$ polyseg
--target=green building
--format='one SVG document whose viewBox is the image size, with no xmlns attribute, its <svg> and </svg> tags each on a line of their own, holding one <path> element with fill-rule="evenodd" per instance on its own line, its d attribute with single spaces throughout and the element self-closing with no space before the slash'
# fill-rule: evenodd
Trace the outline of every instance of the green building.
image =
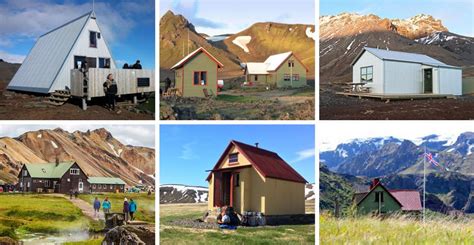
<svg viewBox="0 0 474 245">
<path fill-rule="evenodd" d="M 362 215 L 373 214 L 387 214 L 395 212 L 418 212 L 422 211 L 422 207 L 421 203 L 420 194 L 417 190 L 389 190 L 380 183 L 379 179 L 374 179 L 371 184 L 368 192 L 355 193 L 353 199 L 357 209 L 357 213 Z"/>
<path fill-rule="evenodd" d="M 223 64 L 220 62 L 206 50 L 204 48 L 200 47 L 185 57 L 173 66 L 170 70 L 174 70 L 175 76 L 175 86 L 178 90 L 181 96 L 186 97 L 205 97 L 206 95 L 216 96 L 218 92 L 217 89 L 218 84 L 217 80 L 218 69 L 223 67 Z"/>
</svg>

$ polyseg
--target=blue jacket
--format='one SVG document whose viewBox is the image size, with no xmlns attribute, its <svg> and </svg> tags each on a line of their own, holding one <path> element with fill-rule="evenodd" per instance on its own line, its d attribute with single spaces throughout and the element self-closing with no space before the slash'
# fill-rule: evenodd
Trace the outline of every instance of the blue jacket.
<svg viewBox="0 0 474 245">
<path fill-rule="evenodd" d="M 99 200 L 94 200 L 93 207 L 94 205 L 94 209 L 100 209 L 101 204 Z"/>
<path fill-rule="evenodd" d="M 111 208 L 111 204 L 110 201 L 103 201 L 102 205 L 103 209 L 110 209 Z"/>
<path fill-rule="evenodd" d="M 136 212 L 137 208 L 137 206 L 135 202 L 136 201 L 131 201 L 129 204 L 129 212 Z"/>
</svg>

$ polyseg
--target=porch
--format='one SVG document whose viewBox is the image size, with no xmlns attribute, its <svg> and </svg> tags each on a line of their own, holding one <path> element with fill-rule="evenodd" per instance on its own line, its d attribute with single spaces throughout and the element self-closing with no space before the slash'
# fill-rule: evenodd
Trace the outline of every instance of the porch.
<svg viewBox="0 0 474 245">
<path fill-rule="evenodd" d="M 336 92 L 337 95 L 341 95 L 353 97 L 357 97 L 360 99 L 365 98 L 378 99 L 387 101 L 394 100 L 408 100 L 431 99 L 442 99 L 449 98 L 453 99 L 457 97 L 456 96 L 449 94 L 434 94 L 430 93 L 422 94 L 385 94 L 377 93 L 355 92 Z"/>
</svg>

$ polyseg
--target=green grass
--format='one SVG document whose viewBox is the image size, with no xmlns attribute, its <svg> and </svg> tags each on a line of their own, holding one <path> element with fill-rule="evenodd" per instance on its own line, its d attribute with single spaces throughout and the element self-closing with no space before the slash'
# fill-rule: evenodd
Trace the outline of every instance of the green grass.
<svg viewBox="0 0 474 245">
<path fill-rule="evenodd" d="M 127 199 L 133 198 L 137 204 L 138 210 L 135 216 L 137 220 L 146 221 L 146 222 L 155 223 L 155 195 L 153 194 L 149 196 L 145 193 L 112 193 L 108 194 L 87 194 L 79 195 L 79 198 L 91 204 L 92 205 L 94 198 L 98 197 L 101 203 L 107 196 L 112 205 L 112 209 L 111 212 L 122 212 L 123 208 L 123 202 L 125 197 L 129 198 Z"/>
<path fill-rule="evenodd" d="M 370 217 L 346 218 L 338 219 L 323 213 L 320 217 L 320 244 L 351 244 L 355 243 L 362 244 L 474 244 L 474 219 L 468 217 L 459 219 L 455 219 L 439 215 L 433 215 L 427 218 L 426 225 L 419 220 L 402 216 L 387 218 L 382 220 Z"/>
<path fill-rule="evenodd" d="M 103 240 L 103 238 L 96 238 L 85 241 L 73 242 L 67 242 L 63 244 L 65 245 L 101 245 Z"/>
<path fill-rule="evenodd" d="M 216 100 L 230 102 L 250 103 L 257 101 L 258 99 L 252 96 L 247 96 L 229 95 L 223 94 L 217 96 Z"/>
<path fill-rule="evenodd" d="M 143 103 L 138 105 L 138 109 L 142 110 L 143 111 L 155 112 L 155 95 L 154 95 L 150 97 Z"/>
<path fill-rule="evenodd" d="M 160 244 L 252 244 L 314 244 L 315 240 L 314 225 L 293 225 L 258 227 L 240 227 L 234 231 L 215 229 L 197 229 L 174 226 L 170 223 L 174 220 L 183 219 L 196 219 L 202 217 L 207 206 L 198 204 L 196 205 L 160 205 Z"/>
<path fill-rule="evenodd" d="M 71 230 L 84 229 L 88 229 L 89 224 L 89 220 L 83 216 L 81 210 L 77 208 L 67 200 L 63 198 L 44 195 L 40 195 L 0 194 L 0 236 L 7 236 L 15 239 L 19 235 L 31 232 L 49 233 L 53 233 Z"/>
</svg>

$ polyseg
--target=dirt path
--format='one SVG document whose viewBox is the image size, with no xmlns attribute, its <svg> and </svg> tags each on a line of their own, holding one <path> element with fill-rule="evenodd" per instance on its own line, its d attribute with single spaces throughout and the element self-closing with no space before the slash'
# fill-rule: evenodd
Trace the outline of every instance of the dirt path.
<svg viewBox="0 0 474 245">
<path fill-rule="evenodd" d="M 66 198 L 68 200 L 77 207 L 82 210 L 82 213 L 88 217 L 96 221 L 101 220 L 105 220 L 104 214 L 101 209 L 97 216 L 94 215 L 94 210 L 92 204 L 88 203 L 85 201 L 81 199 L 77 198 L 70 199 L 69 196 L 60 194 L 51 194 L 49 195 Z"/>
</svg>

